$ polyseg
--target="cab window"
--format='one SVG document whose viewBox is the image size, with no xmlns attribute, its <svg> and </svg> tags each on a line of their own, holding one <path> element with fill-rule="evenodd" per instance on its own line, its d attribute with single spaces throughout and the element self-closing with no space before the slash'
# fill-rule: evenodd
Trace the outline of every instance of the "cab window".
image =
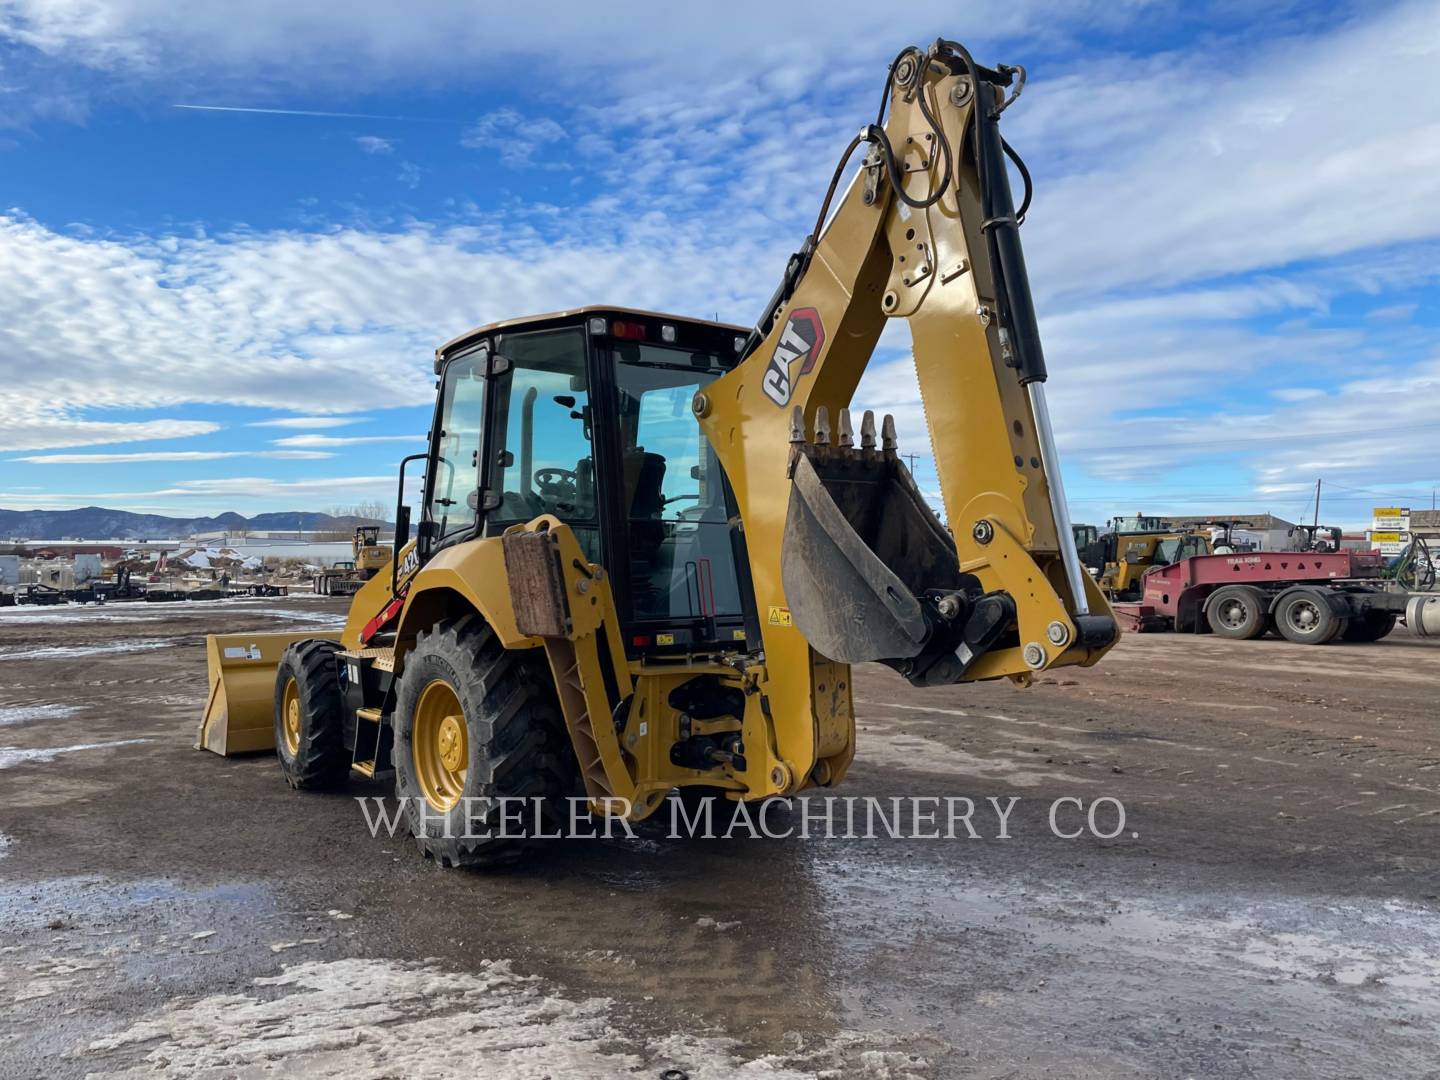
<svg viewBox="0 0 1440 1080">
<path fill-rule="evenodd" d="M 691 408 L 694 394 L 724 372 L 717 358 L 709 354 L 645 344 L 626 343 L 615 346 L 622 444 L 623 506 L 628 535 L 630 595 L 634 618 L 668 619 L 740 617 L 742 608 L 720 462 L 702 434 Z"/>
<path fill-rule="evenodd" d="M 478 512 L 479 458 L 482 448 L 488 354 L 482 351 L 451 360 L 444 371 L 435 439 L 436 457 L 430 480 L 430 495 L 427 507 L 428 517 L 436 526 L 435 536 L 441 538 L 473 530 Z"/>
<path fill-rule="evenodd" d="M 597 558 L 596 491 L 592 438 L 592 421 L 584 333 L 579 327 L 503 336 L 497 351 L 511 363 L 504 379 L 504 445 L 496 450 L 500 505 L 490 513 L 487 531 L 495 534 L 511 524 L 549 513 L 572 525 L 590 557 Z"/>
</svg>

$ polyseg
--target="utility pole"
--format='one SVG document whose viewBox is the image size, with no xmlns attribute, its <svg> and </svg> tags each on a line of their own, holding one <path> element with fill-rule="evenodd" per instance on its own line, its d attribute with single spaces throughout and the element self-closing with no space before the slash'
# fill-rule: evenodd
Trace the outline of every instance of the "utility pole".
<svg viewBox="0 0 1440 1080">
<path fill-rule="evenodd" d="M 915 469 L 915 462 L 918 455 L 912 452 L 900 455 L 906 459 L 910 471 L 913 476 Z"/>
<path fill-rule="evenodd" d="M 1315 501 L 1314 516 L 1312 526 L 1318 532 L 1319 509 L 1320 505 L 1322 480 L 1317 478 Z M 1314 534 L 1312 532 L 1312 543 Z"/>
</svg>

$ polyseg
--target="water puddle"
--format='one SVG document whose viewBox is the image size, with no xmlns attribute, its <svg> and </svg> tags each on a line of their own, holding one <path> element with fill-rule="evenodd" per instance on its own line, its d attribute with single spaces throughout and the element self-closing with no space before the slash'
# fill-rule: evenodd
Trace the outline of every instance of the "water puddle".
<svg viewBox="0 0 1440 1080">
<path fill-rule="evenodd" d="M 817 860 L 815 879 L 851 957 L 841 969 L 863 973 L 844 994 L 853 1014 L 876 1021 L 877 975 L 894 983 L 881 1010 L 888 1019 L 923 1018 L 954 1010 L 944 1026 L 949 1041 L 1001 1059 L 1015 1057 L 1072 1069 L 1075 1076 L 1230 1075 L 1310 1073 L 1296 1064 L 1344 1060 L 1356 1075 L 1421 1073 L 1434 1048 L 1428 1038 L 1440 1021 L 1440 910 L 1409 902 L 1171 890 L 1098 890 L 1058 880 L 977 880 L 946 868 L 865 861 L 842 851 Z M 1110 1048 L 1109 1064 L 1092 1072 L 1075 1067 L 1085 1047 Z M 895 949 L 900 942 L 924 964 L 898 964 Z M 1025 1032 L 1061 1032 L 1068 1040 L 1026 1040 Z M 882 928 L 871 929 L 876 911 L 887 912 Z M 1286 1032 L 1285 1046 L 1265 1036 L 1267 1032 Z"/>
</svg>

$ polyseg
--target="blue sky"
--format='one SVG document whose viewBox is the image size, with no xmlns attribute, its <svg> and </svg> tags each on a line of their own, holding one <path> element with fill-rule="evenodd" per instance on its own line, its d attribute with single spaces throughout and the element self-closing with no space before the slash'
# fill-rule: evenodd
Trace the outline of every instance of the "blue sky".
<svg viewBox="0 0 1440 1080">
<path fill-rule="evenodd" d="M 340 507 L 393 498 L 395 462 L 417 448 L 427 426 L 433 346 L 475 324 L 592 301 L 751 322 L 810 223 L 840 148 L 874 113 L 886 61 L 903 45 L 943 34 L 964 40 L 982 61 L 1026 64 L 1031 82 L 1004 122 L 1036 177 L 1036 201 L 1023 233 L 1051 369 L 1051 396 L 1075 518 L 1098 522 L 1117 512 L 1273 512 L 1296 520 L 1323 476 L 1327 522 L 1362 525 L 1372 505 L 1428 506 L 1439 472 L 1440 12 L 1434 4 L 910 3 L 898 17 L 879 4 L 616 5 L 331 2 L 174 5 L 153 0 L 0 0 L 0 507 L 101 505 L 183 515 Z M 923 484 L 934 485 L 903 327 L 895 328 L 861 387 L 859 404 L 894 411 Z"/>
</svg>

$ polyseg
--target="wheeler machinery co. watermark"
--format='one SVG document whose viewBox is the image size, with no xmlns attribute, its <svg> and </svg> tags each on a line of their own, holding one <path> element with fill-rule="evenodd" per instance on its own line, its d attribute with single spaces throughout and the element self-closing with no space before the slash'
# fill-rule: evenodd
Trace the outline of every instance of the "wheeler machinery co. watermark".
<svg viewBox="0 0 1440 1080">
<path fill-rule="evenodd" d="M 748 803 L 707 796 L 692 803 L 668 799 L 670 839 L 878 839 L 945 840 L 1012 839 L 1012 815 L 1021 799 L 1017 797 L 974 799 L 962 796 L 875 797 L 799 796 Z M 437 811 L 424 800 L 355 797 L 372 836 L 394 836 L 412 814 L 417 830 L 433 837 L 548 840 L 634 838 L 637 834 L 627 817 L 632 807 L 623 797 L 606 800 L 607 813 L 595 815 L 589 799 L 577 796 L 562 801 L 533 797 L 466 797 L 446 812 Z M 1127 812 L 1120 799 L 1104 796 L 1088 801 L 1069 795 L 1046 803 L 1048 833 L 1063 840 L 1137 838 L 1139 833 L 1127 830 Z"/>
</svg>

